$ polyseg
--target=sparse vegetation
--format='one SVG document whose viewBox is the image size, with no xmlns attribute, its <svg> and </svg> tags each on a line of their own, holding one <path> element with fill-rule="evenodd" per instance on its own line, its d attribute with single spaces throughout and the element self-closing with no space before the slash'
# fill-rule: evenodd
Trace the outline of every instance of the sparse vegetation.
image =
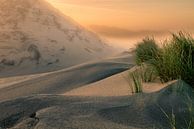
<svg viewBox="0 0 194 129">
<path fill-rule="evenodd" d="M 147 37 L 148 38 L 143 39 L 143 41 L 139 43 L 136 47 L 135 55 L 136 57 L 136 62 L 138 65 L 142 65 L 140 64 L 153 60 L 151 59 L 155 59 L 156 55 L 157 57 L 159 47 L 157 45 L 154 39 L 155 38 L 151 38 Z"/>
<path fill-rule="evenodd" d="M 136 74 L 131 77 L 133 81 L 134 85 L 135 88 L 140 85 L 137 80 L 141 80 L 144 82 L 150 82 L 154 80 L 154 78 L 159 77 L 162 82 L 166 82 L 179 79 L 184 81 L 194 88 L 194 40 L 189 34 L 181 32 L 180 32 L 176 34 L 172 34 L 172 39 L 165 41 L 165 42 L 161 48 L 158 47 L 154 39 L 149 39 L 151 38 L 144 39 L 141 43 L 137 45 L 135 53 L 136 53 L 136 62 L 139 67 L 141 72 L 136 72 L 134 73 Z M 187 109 L 185 109 L 188 113 L 188 118 L 185 118 L 186 128 L 187 129 L 194 129 L 194 110 L 193 101 L 191 98 L 189 102 L 187 99 Z M 168 114 L 164 111 L 166 110 L 161 109 L 161 110 L 167 118 L 172 129 L 177 129 L 177 125 L 176 116 L 172 109 L 172 113 Z M 181 92 L 182 91 L 181 86 L 177 90 Z M 138 77 L 141 76 L 141 78 Z M 142 83 L 141 86 L 142 88 Z"/>
<path fill-rule="evenodd" d="M 157 72 L 155 68 L 154 66 L 153 68 L 153 66 L 149 64 L 143 63 L 143 65 L 142 63 L 140 67 L 139 65 L 139 69 L 140 73 L 139 71 L 142 81 L 145 82 L 154 82 L 152 81 L 156 80 L 157 76 Z"/>
<path fill-rule="evenodd" d="M 189 121 L 185 123 L 187 123 L 187 129 L 194 129 L 194 107 L 192 99 L 189 97 L 188 96 L 188 100 L 189 100 L 187 104 L 189 112 Z"/>
<path fill-rule="evenodd" d="M 131 83 L 132 89 L 132 93 L 141 93 L 142 91 L 142 80 L 140 75 L 138 74 L 140 73 L 134 72 L 130 73 L 129 76 L 130 76 L 132 80 L 132 85 Z"/>
<path fill-rule="evenodd" d="M 160 78 L 162 82 L 167 82 L 172 80 L 181 79 L 183 80 L 192 86 L 194 86 L 194 44 L 194 40 L 192 37 L 187 34 L 181 32 L 177 34 L 173 34 L 173 36 L 172 40 L 169 41 L 169 43 L 164 44 L 163 48 L 161 50 L 158 55 L 154 60 L 152 63 L 158 72 Z"/>
<path fill-rule="evenodd" d="M 137 48 L 136 49 L 136 59 L 137 65 L 142 65 L 142 63 L 150 64 L 156 71 L 162 82 L 167 82 L 172 80 L 181 79 L 183 80 L 192 86 L 194 86 L 194 39 L 188 34 L 181 32 L 177 33 L 179 34 L 173 34 L 171 40 L 165 43 L 164 43 L 162 48 L 159 48 L 155 42 L 155 40 L 150 38 L 144 39 L 142 43 L 138 44 Z"/>
<path fill-rule="evenodd" d="M 172 112 L 169 114 L 168 115 L 166 111 L 165 113 L 165 110 L 160 107 L 160 109 L 167 119 L 167 120 L 169 123 L 171 127 L 171 129 L 180 129 L 178 128 L 183 129 L 194 129 L 194 108 L 192 99 L 189 97 L 188 98 L 186 105 L 187 105 L 187 109 L 186 109 L 188 112 L 188 117 L 189 118 L 185 119 L 185 123 L 186 127 L 178 127 L 176 119 L 176 115 L 173 111 L 172 109 Z"/>
<path fill-rule="evenodd" d="M 126 80 L 128 83 L 130 88 L 130 92 L 133 94 L 137 93 L 141 93 L 143 91 L 142 86 L 143 86 L 142 82 L 143 84 L 142 79 L 140 72 L 141 71 L 138 71 L 134 66 L 134 71 L 130 71 L 127 77 L 123 76 Z"/>
</svg>

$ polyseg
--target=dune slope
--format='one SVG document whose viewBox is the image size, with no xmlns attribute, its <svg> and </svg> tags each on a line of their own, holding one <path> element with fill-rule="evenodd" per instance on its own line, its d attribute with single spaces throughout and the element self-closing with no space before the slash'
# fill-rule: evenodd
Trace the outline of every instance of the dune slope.
<svg viewBox="0 0 194 129">
<path fill-rule="evenodd" d="M 111 53 L 112 48 L 108 46 L 95 34 L 89 31 L 82 27 L 77 23 L 70 18 L 64 15 L 49 4 L 44 0 L 0 0 L 0 64 L 0 76 L 22 75 L 23 74 L 46 72 L 67 67 L 91 60 L 103 58 Z"/>
<path fill-rule="evenodd" d="M 8 84 L 4 86 L 2 85 L 0 88 L 0 101 L 8 99 L 12 99 L 18 97 L 24 96 L 28 96 L 34 94 L 62 94 L 68 91 L 81 86 L 100 80 L 110 76 L 128 69 L 133 66 L 133 59 L 132 55 L 128 54 L 120 57 L 116 57 L 108 59 L 102 60 L 96 61 L 98 62 L 93 62 L 87 63 L 69 68 L 41 75 L 37 75 L 22 81 L 23 80 L 16 82 L 12 82 L 9 86 L 9 82 Z M 5 80 L 4 81 L 6 82 L 6 78 L 4 78 Z"/>
<path fill-rule="evenodd" d="M 36 129 L 44 128 L 51 129 L 66 128 L 73 129 L 73 128 L 80 129 L 122 129 L 151 129 L 155 128 L 160 129 L 170 129 L 169 122 L 164 114 L 161 109 L 165 110 L 167 114 L 171 114 L 173 108 L 173 112 L 176 116 L 177 126 L 178 129 L 186 126 L 183 122 L 188 119 L 188 109 L 185 103 L 189 103 L 184 95 L 190 96 L 193 100 L 194 94 L 192 90 L 188 85 L 181 81 L 177 81 L 171 85 L 157 92 L 149 94 L 141 94 L 129 97 L 130 96 L 122 97 L 74 97 L 51 95 L 39 95 L 20 98 L 5 102 L 0 103 L 0 127 L 9 127 L 15 129 L 27 129 L 31 128 Z M 179 89 L 180 83 L 184 89 L 181 93 L 178 89 Z"/>
</svg>

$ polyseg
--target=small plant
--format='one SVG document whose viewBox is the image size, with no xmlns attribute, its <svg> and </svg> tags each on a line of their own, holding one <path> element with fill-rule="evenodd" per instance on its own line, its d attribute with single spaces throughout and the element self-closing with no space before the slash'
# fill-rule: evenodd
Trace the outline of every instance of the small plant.
<svg viewBox="0 0 194 129">
<path fill-rule="evenodd" d="M 155 68 L 156 67 L 151 66 L 153 65 L 143 63 L 140 67 L 139 65 L 139 72 L 141 73 L 139 73 L 141 76 L 142 81 L 145 82 L 153 82 L 157 77 L 157 72 Z"/>
<path fill-rule="evenodd" d="M 160 109 L 162 112 L 166 117 L 171 127 L 171 129 L 179 129 L 177 128 L 184 129 L 194 129 L 194 111 L 193 100 L 188 96 L 187 95 L 188 100 L 187 98 L 186 102 L 188 114 L 189 115 L 187 120 L 185 120 L 185 126 L 187 127 L 182 128 L 184 127 L 178 127 L 178 124 L 176 120 L 176 115 L 173 111 L 173 109 L 171 113 L 171 114 L 168 115 L 160 106 Z"/>
<path fill-rule="evenodd" d="M 190 121 L 186 122 L 188 127 L 187 129 L 194 129 L 194 108 L 192 100 L 189 96 L 188 99 L 189 100 L 187 104 L 189 113 L 189 120 Z"/>
<path fill-rule="evenodd" d="M 140 65 L 142 66 L 137 66 L 132 69 L 131 70 L 129 73 L 127 77 L 123 76 L 125 78 L 129 85 L 132 93 L 134 94 L 135 93 L 141 93 L 143 88 L 143 82 L 152 82 L 158 77 L 156 72 L 155 68 L 150 65 L 144 64 Z"/>
<path fill-rule="evenodd" d="M 136 72 L 132 72 L 131 74 L 130 72 L 130 76 L 131 78 L 133 83 L 132 84 L 133 89 L 132 92 L 135 93 L 141 93 L 142 91 L 142 80 L 140 75 L 138 75 L 140 74 Z"/>
<path fill-rule="evenodd" d="M 171 127 L 171 129 L 176 129 L 176 117 L 174 113 L 173 114 L 173 109 L 172 112 L 169 116 L 162 108 L 160 108 L 163 113 L 166 117 Z"/>
<path fill-rule="evenodd" d="M 127 80 L 131 90 L 132 94 L 139 93 L 140 93 L 144 90 L 142 90 L 143 85 L 142 82 L 143 84 L 140 72 L 135 68 L 137 67 L 134 67 L 134 71 L 130 71 L 127 77 L 124 78 Z"/>
<path fill-rule="evenodd" d="M 154 60 L 156 56 L 157 56 L 159 48 L 156 43 L 154 39 L 152 38 L 146 37 L 148 38 L 143 39 L 143 41 L 139 43 L 136 47 L 135 54 L 136 58 L 136 62 L 139 66 L 140 65 L 143 63 L 151 61 L 153 58 Z"/>
</svg>

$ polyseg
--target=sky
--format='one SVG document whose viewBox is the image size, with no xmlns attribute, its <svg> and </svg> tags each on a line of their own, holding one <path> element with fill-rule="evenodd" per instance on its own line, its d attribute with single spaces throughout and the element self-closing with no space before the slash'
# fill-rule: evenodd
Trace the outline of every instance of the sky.
<svg viewBox="0 0 194 129">
<path fill-rule="evenodd" d="M 95 32 L 103 38 L 107 40 L 107 42 L 111 42 L 115 45 L 122 47 L 126 47 L 130 42 L 135 42 L 148 35 L 154 36 L 159 38 L 164 37 L 171 32 L 176 32 L 182 30 L 192 33 L 194 32 L 194 0 L 47 0 L 66 15 L 71 17 L 83 26 Z"/>
</svg>

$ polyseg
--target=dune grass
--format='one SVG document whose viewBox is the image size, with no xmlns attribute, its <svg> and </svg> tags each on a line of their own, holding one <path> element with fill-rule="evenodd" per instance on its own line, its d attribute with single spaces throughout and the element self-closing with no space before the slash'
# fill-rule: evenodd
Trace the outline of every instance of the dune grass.
<svg viewBox="0 0 194 129">
<path fill-rule="evenodd" d="M 153 39 L 144 39 L 141 43 L 137 45 L 136 50 L 136 62 L 138 66 L 141 66 L 145 64 L 150 67 L 149 68 L 148 70 L 147 67 L 142 67 L 141 73 L 136 72 L 137 76 L 141 76 L 144 82 L 148 82 L 153 80 L 152 78 L 151 80 L 153 74 L 150 69 L 156 70 L 155 71 L 154 75 L 158 76 L 160 78 L 161 82 L 166 82 L 179 79 L 184 81 L 194 88 L 194 40 L 189 34 L 181 32 L 178 33 L 174 34 L 172 34 L 172 38 L 169 40 L 164 42 L 162 47 L 161 48 L 157 46 L 157 45 Z M 189 118 L 185 121 L 187 126 L 186 129 L 194 129 L 194 111 L 193 100 L 190 100 L 190 103 L 186 104 L 188 105 Z M 171 114 L 167 114 L 164 110 L 160 109 L 164 113 L 170 124 L 172 129 L 177 129 L 176 116 L 173 112 L 173 110 Z M 135 84 L 135 79 L 134 82 Z"/>
<path fill-rule="evenodd" d="M 187 123 L 187 129 L 194 129 L 194 107 L 192 99 L 188 97 L 189 101 L 187 104 L 189 112 L 189 121 L 185 123 Z"/>
<path fill-rule="evenodd" d="M 133 95 L 135 93 L 140 93 L 144 90 L 142 90 L 142 84 L 143 86 L 142 81 L 142 79 L 139 73 L 137 72 L 133 72 L 129 73 L 129 75 L 131 79 L 132 82 L 131 87 Z"/>
<path fill-rule="evenodd" d="M 167 82 L 172 80 L 181 79 L 188 83 L 189 84 L 193 87 L 194 87 L 194 39 L 188 34 L 181 32 L 177 33 L 179 34 L 172 34 L 172 38 L 171 40 L 164 43 L 162 48 L 159 48 L 153 39 L 144 39 L 143 42 L 136 47 L 136 61 L 137 65 L 142 65 L 140 64 L 145 63 L 149 64 L 156 69 L 157 73 L 160 78 L 162 82 Z"/>
<path fill-rule="evenodd" d="M 144 63 L 140 65 L 139 68 L 139 73 L 141 77 L 142 81 L 148 83 L 149 82 L 153 82 L 155 79 L 156 81 L 156 79 L 158 75 L 156 70 L 154 66 L 153 68 L 153 66 L 149 64 Z"/>
<path fill-rule="evenodd" d="M 177 34 L 173 34 L 173 36 L 172 40 L 169 41 L 169 43 L 164 44 L 163 48 L 161 50 L 156 58 L 154 59 L 153 64 L 157 70 L 160 77 L 161 81 L 166 82 L 177 79 L 181 79 L 183 80 L 192 86 L 194 86 L 194 43 L 194 39 L 189 35 L 181 32 Z"/>
<path fill-rule="evenodd" d="M 159 49 L 154 39 L 155 38 L 151 38 L 147 37 L 148 38 L 144 38 L 143 41 L 137 44 L 135 52 L 136 60 L 137 65 L 141 65 L 142 63 L 147 62 L 153 59 L 157 56 L 158 52 L 158 48 Z"/>
<path fill-rule="evenodd" d="M 123 75 L 123 77 L 128 83 L 130 90 L 130 91 L 132 94 L 141 93 L 143 91 L 142 86 L 143 88 L 143 84 L 141 76 L 139 72 L 139 71 L 136 70 L 136 67 L 132 68 L 135 70 L 131 71 L 133 70 L 129 71 L 129 72 L 127 76 Z"/>
<path fill-rule="evenodd" d="M 188 100 L 186 104 L 187 106 L 188 113 L 189 115 L 187 121 L 185 118 L 185 122 L 184 120 L 186 127 L 178 127 L 176 119 L 177 119 L 175 113 L 173 111 L 169 114 L 166 113 L 165 110 L 160 107 L 160 109 L 163 113 L 167 119 L 170 125 L 171 129 L 194 129 L 194 107 L 192 99 L 189 97 L 188 96 Z"/>
</svg>

